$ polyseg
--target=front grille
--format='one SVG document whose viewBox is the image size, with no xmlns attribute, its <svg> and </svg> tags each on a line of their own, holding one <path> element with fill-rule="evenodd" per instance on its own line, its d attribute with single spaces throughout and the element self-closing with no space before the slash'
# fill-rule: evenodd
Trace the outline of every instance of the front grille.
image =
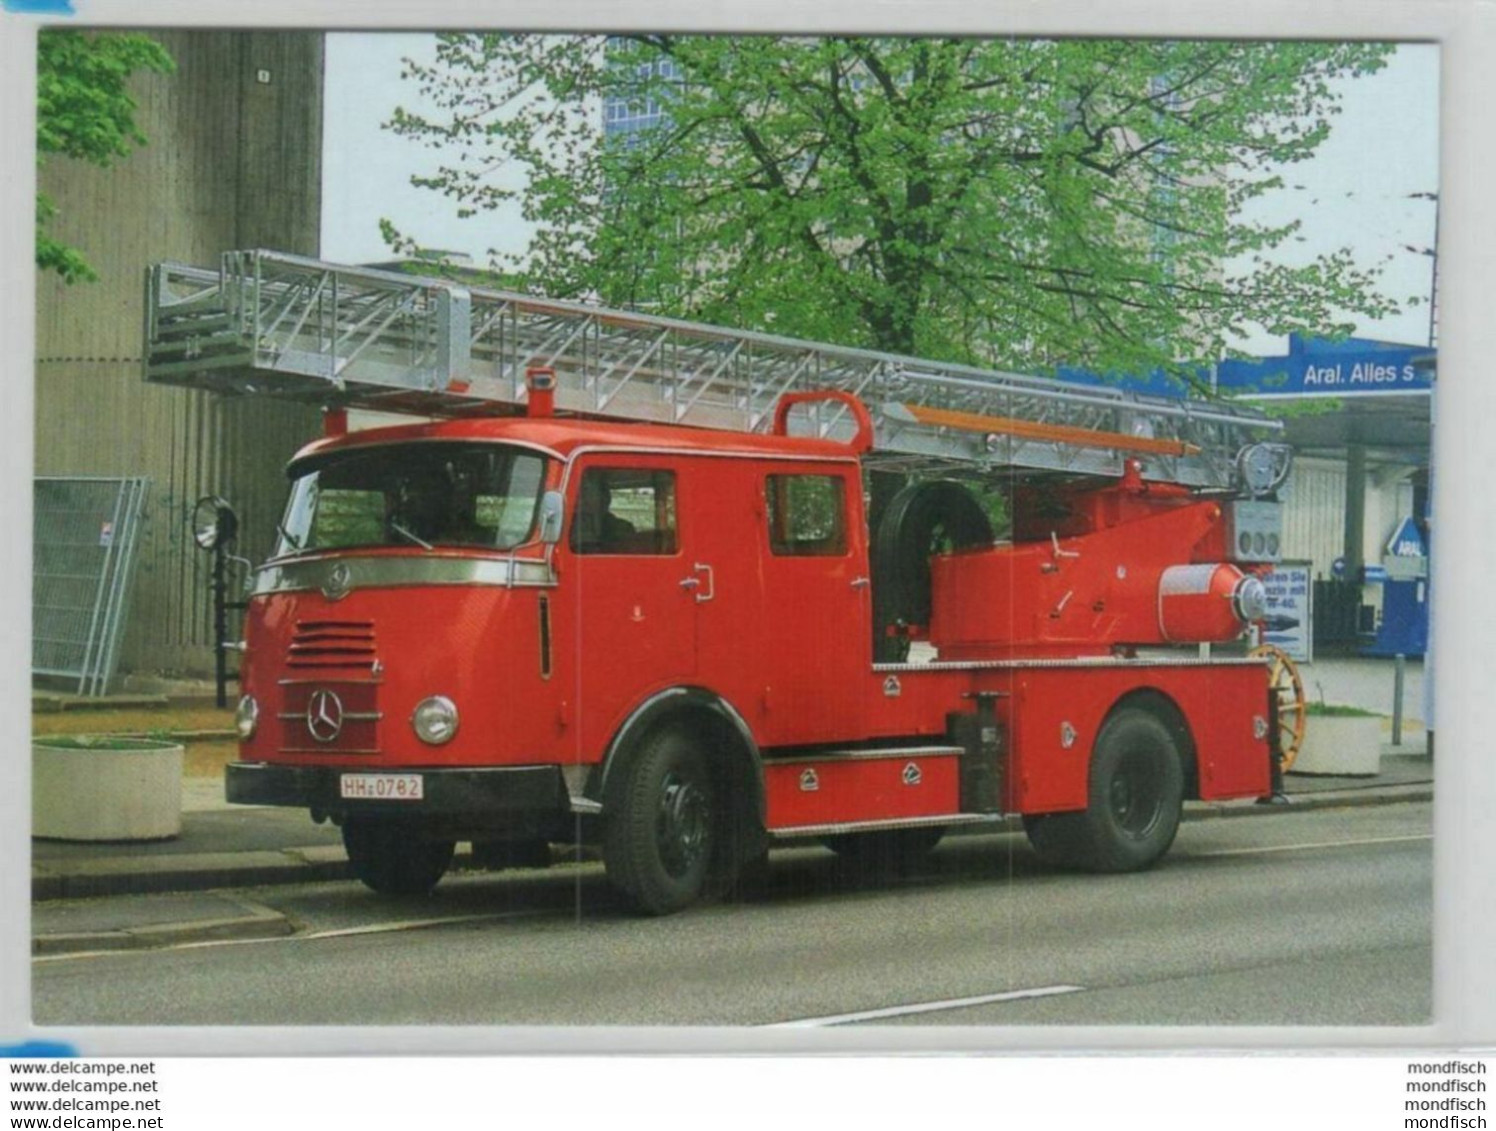
<svg viewBox="0 0 1496 1131">
<path fill-rule="evenodd" d="M 377 662 L 373 622 L 367 621 L 326 621 L 298 621 L 288 651 L 286 665 L 288 669 L 302 671 L 335 668 L 350 668 L 373 671 Z"/>
<path fill-rule="evenodd" d="M 378 754 L 381 714 L 379 703 L 380 665 L 376 653 L 374 625 L 371 621 L 315 620 L 297 622 L 286 656 L 287 677 L 280 681 L 279 748 L 285 754 Z M 331 727 L 327 719 L 336 715 L 339 725 Z M 326 693 L 316 706 L 313 698 Z"/>
</svg>

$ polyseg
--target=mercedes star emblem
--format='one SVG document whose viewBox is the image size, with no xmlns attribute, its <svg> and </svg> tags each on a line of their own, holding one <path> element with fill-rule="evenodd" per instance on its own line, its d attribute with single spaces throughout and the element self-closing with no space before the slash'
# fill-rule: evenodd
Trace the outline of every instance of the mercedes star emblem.
<svg viewBox="0 0 1496 1131">
<path fill-rule="evenodd" d="M 321 743 L 330 743 L 338 737 L 344 721 L 344 708 L 339 698 L 333 691 L 317 690 L 310 697 L 306 713 L 307 727 L 313 739 Z"/>
</svg>

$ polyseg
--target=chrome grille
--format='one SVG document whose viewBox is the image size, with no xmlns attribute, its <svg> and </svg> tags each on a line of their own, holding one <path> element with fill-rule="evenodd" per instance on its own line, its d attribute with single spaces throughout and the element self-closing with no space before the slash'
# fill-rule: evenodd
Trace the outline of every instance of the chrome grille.
<svg viewBox="0 0 1496 1131">
<path fill-rule="evenodd" d="M 299 671 L 333 668 L 351 668 L 373 671 L 377 665 L 373 622 L 366 621 L 345 621 L 319 620 L 298 622 L 288 649 L 287 669 Z"/>
</svg>

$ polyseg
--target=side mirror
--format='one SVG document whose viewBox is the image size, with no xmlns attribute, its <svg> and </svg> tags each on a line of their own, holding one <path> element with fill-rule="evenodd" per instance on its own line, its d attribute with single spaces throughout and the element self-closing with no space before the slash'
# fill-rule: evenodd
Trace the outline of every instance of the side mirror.
<svg viewBox="0 0 1496 1131">
<path fill-rule="evenodd" d="M 539 539 L 544 543 L 553 544 L 560 542 L 564 529 L 564 503 L 561 491 L 552 490 L 544 493 L 540 505 Z"/>
<path fill-rule="evenodd" d="M 236 513 L 226 501 L 216 496 L 206 496 L 198 500 L 192 513 L 191 522 L 194 540 L 203 550 L 212 550 L 230 543 L 236 538 L 238 521 Z"/>
</svg>

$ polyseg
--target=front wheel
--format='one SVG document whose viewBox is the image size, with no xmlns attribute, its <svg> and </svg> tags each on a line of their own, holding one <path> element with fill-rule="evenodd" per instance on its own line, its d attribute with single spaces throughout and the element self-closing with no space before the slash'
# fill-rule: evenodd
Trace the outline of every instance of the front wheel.
<svg viewBox="0 0 1496 1131">
<path fill-rule="evenodd" d="M 1104 723 L 1095 743 L 1090 772 L 1088 807 L 1082 812 L 1024 817 L 1025 830 L 1038 855 L 1052 863 L 1098 872 L 1125 872 L 1149 868 L 1168 850 L 1176 836 L 1182 811 L 1184 780 L 1179 748 L 1171 730 L 1150 711 L 1135 707 L 1118 710 Z"/>
<path fill-rule="evenodd" d="M 636 909 L 652 915 L 670 914 L 693 904 L 706 892 L 721 833 L 715 784 L 703 753 L 689 730 L 671 728 L 650 736 L 621 770 L 623 774 L 606 812 L 603 841 L 604 864 L 610 881 Z"/>
<path fill-rule="evenodd" d="M 422 840 L 414 829 L 393 823 L 349 820 L 342 827 L 343 842 L 353 874 L 368 887 L 377 892 L 390 895 L 422 895 L 431 891 L 449 868 L 455 849 L 455 842 Z"/>
</svg>

